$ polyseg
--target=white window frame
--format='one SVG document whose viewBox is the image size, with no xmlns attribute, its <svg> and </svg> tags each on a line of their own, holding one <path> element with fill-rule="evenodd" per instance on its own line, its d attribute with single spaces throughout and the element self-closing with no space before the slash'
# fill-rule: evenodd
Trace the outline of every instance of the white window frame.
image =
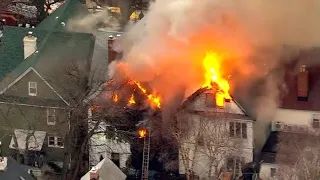
<svg viewBox="0 0 320 180">
<path fill-rule="evenodd" d="M 31 96 L 37 96 L 37 82 L 30 82 L 32 81 L 28 82 L 28 95 Z M 35 93 L 34 93 L 29 90 L 34 89 L 35 89 Z"/>
<path fill-rule="evenodd" d="M 248 123 L 246 122 L 242 122 L 230 121 L 229 124 L 229 137 L 233 138 L 242 139 L 248 139 Z M 237 137 L 236 124 L 239 123 L 240 125 L 240 137 Z M 233 124 L 233 136 L 231 136 L 231 134 L 230 129 L 231 131 L 230 125 Z M 245 137 L 243 137 L 244 133 L 243 131 L 243 127 L 244 123 L 246 128 L 245 133 Z"/>
<path fill-rule="evenodd" d="M 54 109 L 47 109 L 47 125 L 55 125 L 56 121 L 56 110 Z M 49 120 L 52 115 L 54 118 L 54 122 L 50 122 Z M 49 113 L 52 112 L 53 112 L 53 115 Z"/>
<path fill-rule="evenodd" d="M 64 148 L 64 145 L 63 138 L 58 136 L 48 136 L 48 147 L 63 148 Z M 49 143 L 49 139 L 53 137 L 54 139 L 54 145 L 50 145 Z M 59 146 L 58 143 L 58 138 L 61 138 L 62 140 L 63 146 Z"/>
</svg>

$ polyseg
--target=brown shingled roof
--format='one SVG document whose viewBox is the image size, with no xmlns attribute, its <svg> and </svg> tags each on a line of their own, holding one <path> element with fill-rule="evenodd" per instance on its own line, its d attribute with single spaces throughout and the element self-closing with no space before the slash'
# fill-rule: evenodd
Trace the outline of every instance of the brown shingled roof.
<svg viewBox="0 0 320 180">
<path fill-rule="evenodd" d="M 314 50 L 305 53 L 300 56 L 299 61 L 296 61 L 289 65 L 286 69 L 285 82 L 287 87 L 287 91 L 284 96 L 282 103 L 281 108 L 288 109 L 305 110 L 309 110 L 320 111 L 320 50 Z M 297 75 L 302 64 L 306 65 L 309 73 L 309 93 L 307 101 L 298 101 L 297 92 Z"/>
</svg>

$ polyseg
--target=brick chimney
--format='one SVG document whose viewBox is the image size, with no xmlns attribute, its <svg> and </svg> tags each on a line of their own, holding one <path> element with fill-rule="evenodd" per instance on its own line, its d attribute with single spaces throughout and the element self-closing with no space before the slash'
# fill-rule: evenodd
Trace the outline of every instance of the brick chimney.
<svg viewBox="0 0 320 180">
<path fill-rule="evenodd" d="M 37 38 L 31 34 L 34 34 L 30 31 L 29 30 L 27 37 L 26 35 L 23 39 L 24 51 L 24 59 L 28 58 L 31 55 L 36 51 L 37 47 Z"/>
<path fill-rule="evenodd" d="M 90 175 L 90 180 L 98 180 L 99 178 L 99 174 L 98 170 L 100 170 L 94 167 L 89 171 Z"/>
<path fill-rule="evenodd" d="M 309 78 L 307 69 L 306 65 L 302 65 L 300 68 L 300 71 L 298 75 L 297 82 L 297 94 L 298 100 L 301 99 L 305 99 L 306 101 L 308 97 L 309 87 Z"/>
</svg>

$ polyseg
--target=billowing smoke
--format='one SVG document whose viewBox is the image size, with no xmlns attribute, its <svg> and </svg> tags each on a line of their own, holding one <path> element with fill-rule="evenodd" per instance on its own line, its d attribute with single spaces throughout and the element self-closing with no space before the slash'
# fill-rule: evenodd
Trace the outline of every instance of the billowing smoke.
<svg viewBox="0 0 320 180">
<path fill-rule="evenodd" d="M 144 19 L 132 27 L 128 28 L 124 37 L 115 48 L 124 52 L 123 60 L 127 75 L 138 81 L 148 81 L 155 92 L 161 94 L 163 107 L 172 110 L 172 101 L 183 93 L 188 96 L 200 87 L 204 81 L 204 75 L 202 61 L 207 51 L 215 51 L 224 57 L 221 73 L 226 76 L 232 74 L 232 92 L 251 113 L 257 119 L 256 126 L 266 129 L 278 105 L 280 98 L 280 89 L 284 89 L 283 73 L 279 67 L 295 58 L 301 49 L 312 47 L 320 45 L 320 25 L 317 20 L 320 15 L 320 1 L 292 0 L 204 0 L 199 1 L 191 0 L 158 0 L 150 6 L 149 12 L 145 15 Z M 259 132 L 261 137 L 256 136 L 262 144 L 268 133 L 263 134 Z M 113 64 L 109 69 L 112 77 L 117 66 Z M 253 92 L 257 89 L 261 90 L 257 93 Z M 169 108 L 165 104 L 170 104 Z"/>
<path fill-rule="evenodd" d="M 106 26 L 110 28 L 116 29 L 119 27 L 119 23 L 115 17 L 111 16 L 107 10 L 105 10 L 92 14 L 90 14 L 84 17 L 80 16 L 79 17 L 75 17 L 67 22 L 66 25 L 67 30 L 74 32 L 90 33 L 94 33 L 99 26 Z"/>
<path fill-rule="evenodd" d="M 145 18 L 134 26 L 129 28 L 120 43 L 119 50 L 124 52 L 124 61 L 126 62 L 128 75 L 138 81 L 148 81 L 151 85 L 162 97 L 164 102 L 169 102 L 177 93 L 181 93 L 181 87 L 185 87 L 187 96 L 201 86 L 203 82 L 203 73 L 202 60 L 207 51 L 216 51 L 224 56 L 222 73 L 225 75 L 234 73 L 233 87 L 245 84 L 250 88 L 250 83 L 268 75 L 270 71 L 278 66 L 284 53 L 288 53 L 284 59 L 291 59 L 296 49 L 314 46 L 320 44 L 320 38 L 318 34 L 320 27 L 317 22 L 320 14 L 320 1 L 288 0 L 277 1 L 251 0 L 204 0 L 200 2 L 192 0 L 159 0 L 152 4 Z M 268 100 L 273 99 L 274 107 L 276 107 L 276 97 L 267 93 Z M 266 83 L 270 86 L 276 83 Z M 116 72 L 112 68 L 109 72 Z M 273 81 L 273 77 L 266 79 Z"/>
</svg>

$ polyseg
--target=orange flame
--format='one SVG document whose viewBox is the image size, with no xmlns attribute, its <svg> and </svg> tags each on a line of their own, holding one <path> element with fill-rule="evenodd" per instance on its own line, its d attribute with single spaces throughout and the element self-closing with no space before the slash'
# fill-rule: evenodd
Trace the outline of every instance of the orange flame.
<svg viewBox="0 0 320 180">
<path fill-rule="evenodd" d="M 118 95 L 116 91 L 113 96 L 113 100 L 114 102 L 118 102 L 119 98 L 118 99 Z"/>
<path fill-rule="evenodd" d="M 128 106 L 134 105 L 136 103 L 134 99 L 134 95 L 132 94 L 128 102 Z"/>
<path fill-rule="evenodd" d="M 147 130 L 145 129 L 139 129 L 138 134 L 139 134 L 139 138 L 144 138 L 146 136 L 147 132 Z"/>
<path fill-rule="evenodd" d="M 230 87 L 230 86 L 227 80 L 223 78 L 221 74 L 220 75 L 222 57 L 216 53 L 212 52 L 207 52 L 207 53 L 203 61 L 203 63 L 205 70 L 205 82 L 203 86 L 201 87 L 207 87 L 208 89 L 212 88 L 212 83 L 216 83 L 221 90 L 222 90 L 223 94 L 219 93 L 221 94 L 216 95 L 216 104 L 219 106 L 223 106 L 224 102 L 221 102 L 225 99 L 231 99 L 231 97 L 229 93 Z"/>
<path fill-rule="evenodd" d="M 141 84 L 135 81 L 134 82 L 141 91 L 146 95 L 148 99 L 152 102 L 159 108 L 161 108 L 161 106 L 160 97 L 155 96 L 152 94 L 148 94 L 146 89 L 141 86 Z"/>
</svg>

